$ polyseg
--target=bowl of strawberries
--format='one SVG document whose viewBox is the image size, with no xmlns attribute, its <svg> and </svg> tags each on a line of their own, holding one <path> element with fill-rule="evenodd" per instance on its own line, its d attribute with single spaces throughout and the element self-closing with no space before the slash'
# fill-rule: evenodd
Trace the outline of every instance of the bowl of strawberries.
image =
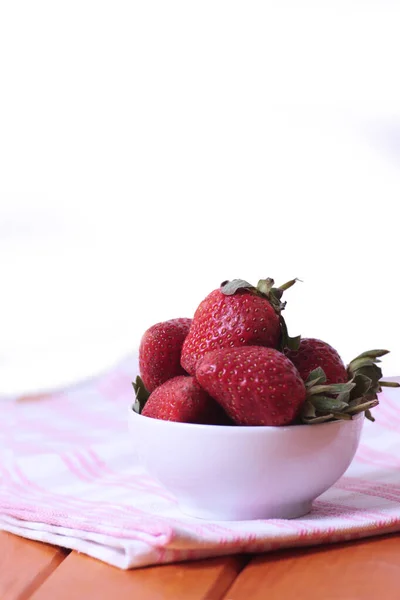
<svg viewBox="0 0 400 600">
<path fill-rule="evenodd" d="M 365 417 L 374 420 L 371 411 L 377 404 L 382 385 L 398 385 L 381 380 L 382 372 L 377 363 L 387 350 L 374 350 L 362 353 L 346 367 L 337 351 L 326 342 L 312 338 L 290 337 L 282 313 L 286 305 L 282 300 L 283 293 L 297 281 L 292 280 L 277 288 L 270 277 L 253 286 L 243 280 L 225 281 L 199 304 L 192 319 L 182 318 L 155 324 L 144 333 L 139 348 L 139 375 L 134 383 L 135 401 L 129 412 L 129 424 L 136 460 L 174 496 L 183 512 L 196 517 L 217 520 L 239 520 L 301 517 L 310 511 L 314 500 L 336 482 L 347 470 L 357 450 Z"/>
</svg>

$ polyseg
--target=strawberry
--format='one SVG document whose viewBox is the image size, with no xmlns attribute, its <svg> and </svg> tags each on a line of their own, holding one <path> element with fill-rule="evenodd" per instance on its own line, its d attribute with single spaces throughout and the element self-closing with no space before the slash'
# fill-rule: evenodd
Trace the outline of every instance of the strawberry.
<svg viewBox="0 0 400 600">
<path fill-rule="evenodd" d="M 165 382 L 152 392 L 146 402 L 141 414 L 145 416 L 157 419 L 188 423 L 211 424 L 228 424 L 228 419 L 221 407 L 215 402 L 199 384 L 194 377 L 184 376 L 179 376 Z"/>
<path fill-rule="evenodd" d="M 295 347 L 299 340 L 288 338 L 285 324 L 280 314 L 285 305 L 280 299 L 284 290 L 294 284 L 295 279 L 279 288 L 273 288 L 274 282 L 271 278 L 259 282 L 257 288 L 242 280 L 235 280 L 221 284 L 220 288 L 213 291 L 201 302 L 195 313 L 189 333 L 182 347 L 181 364 L 188 373 L 194 375 L 197 361 L 210 351 L 232 347 L 259 345 L 276 348 L 283 341 L 283 346 L 288 343 Z"/>
<path fill-rule="evenodd" d="M 191 323 L 191 319 L 183 318 L 179 318 L 155 324 L 146 331 L 142 337 L 139 349 L 139 368 L 142 380 L 148 391 L 151 392 L 166 381 L 179 375 L 184 375 L 185 371 L 180 364 L 180 356 L 183 343 L 188 333 Z"/>
<path fill-rule="evenodd" d="M 201 385 L 211 396 L 215 398 L 235 423 L 241 425 L 264 425 L 276 426 L 291 424 L 299 414 L 306 399 L 306 387 L 293 363 L 280 352 L 272 348 L 256 346 L 246 346 L 216 350 L 205 355 L 197 364 L 196 377 Z"/>
<path fill-rule="evenodd" d="M 315 369 L 319 367 L 323 370 L 326 376 L 326 384 L 346 383 L 349 378 L 344 364 L 337 351 L 327 343 L 317 339 L 311 338 L 302 338 L 299 347 L 297 351 L 289 350 L 285 351 L 286 356 L 291 360 L 296 367 L 304 381 L 306 381 L 310 373 Z"/>
</svg>

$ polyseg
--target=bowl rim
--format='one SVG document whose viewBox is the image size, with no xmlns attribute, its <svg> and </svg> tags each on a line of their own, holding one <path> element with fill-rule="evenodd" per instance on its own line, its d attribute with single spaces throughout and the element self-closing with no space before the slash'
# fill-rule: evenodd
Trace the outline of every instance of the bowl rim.
<svg viewBox="0 0 400 600">
<path fill-rule="evenodd" d="M 134 409 L 134 404 L 129 404 L 129 416 L 136 418 L 140 418 L 148 422 L 154 421 L 155 426 L 179 428 L 211 431 L 213 429 L 223 430 L 225 432 L 229 430 L 234 432 L 241 431 L 243 436 L 244 432 L 255 431 L 273 431 L 277 432 L 315 429 L 320 430 L 321 426 L 344 426 L 365 417 L 363 412 L 357 414 L 350 420 L 337 420 L 314 424 L 302 424 L 278 426 L 258 425 L 247 425 L 239 426 L 212 424 L 186 423 L 153 418 L 137 413 Z"/>
</svg>

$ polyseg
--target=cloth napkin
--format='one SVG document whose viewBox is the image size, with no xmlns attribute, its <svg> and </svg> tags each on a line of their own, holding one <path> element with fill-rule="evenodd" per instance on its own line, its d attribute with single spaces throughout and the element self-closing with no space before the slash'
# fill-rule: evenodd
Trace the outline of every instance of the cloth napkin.
<svg viewBox="0 0 400 600">
<path fill-rule="evenodd" d="M 131 383 L 137 373 L 137 360 L 133 355 L 101 377 L 57 393 L 3 403 L 0 427 L 0 528 L 24 537 L 47 542 L 82 552 L 123 569 L 242 552 L 262 552 L 290 546 L 300 546 L 348 540 L 400 530 L 400 392 L 389 389 L 382 394 L 380 406 L 375 409 L 376 423 L 366 422 L 358 453 L 347 473 L 336 485 L 317 499 L 310 515 L 296 520 L 264 520 L 240 522 L 210 522 L 188 517 L 181 513 L 174 498 L 132 461 L 132 445 L 127 426 L 128 409 L 134 399 Z"/>
</svg>

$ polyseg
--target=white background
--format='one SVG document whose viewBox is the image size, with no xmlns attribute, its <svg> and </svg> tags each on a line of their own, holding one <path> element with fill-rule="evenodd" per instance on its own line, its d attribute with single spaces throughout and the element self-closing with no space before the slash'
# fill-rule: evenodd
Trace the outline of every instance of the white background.
<svg viewBox="0 0 400 600">
<path fill-rule="evenodd" d="M 400 7 L 397 2 L 349 2 L 321 3 L 108 1 L 26 2 L 2 0 L 0 10 L 0 394 L 30 393 L 90 376 L 137 348 L 142 332 L 154 322 L 178 316 L 191 316 L 200 300 L 225 279 L 239 277 L 254 281 L 272 275 L 278 283 L 297 276 L 304 281 L 288 292 L 286 316 L 292 334 L 321 337 L 336 347 L 346 361 L 367 348 L 387 347 L 393 351 L 385 360 L 385 375 L 400 374 L 399 221 L 395 213 L 400 197 L 400 92 L 398 72 Z"/>
</svg>

